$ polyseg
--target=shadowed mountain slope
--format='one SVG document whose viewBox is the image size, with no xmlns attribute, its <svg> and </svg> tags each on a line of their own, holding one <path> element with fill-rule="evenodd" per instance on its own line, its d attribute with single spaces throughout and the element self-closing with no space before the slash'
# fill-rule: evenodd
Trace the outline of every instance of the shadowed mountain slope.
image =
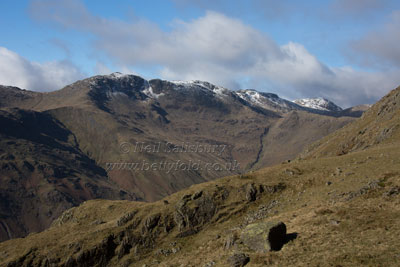
<svg viewBox="0 0 400 267">
<path fill-rule="evenodd" d="M 97 164 L 80 150 L 71 132 L 48 114 L 16 109 L 0 110 L 0 166 L 1 170 L 0 191 L 0 240 L 24 236 L 29 233 L 43 230 L 66 209 L 73 207 L 86 200 L 100 197 L 111 199 L 138 199 L 131 194 L 120 190 L 120 188 L 108 180 L 106 171 Z"/>
</svg>

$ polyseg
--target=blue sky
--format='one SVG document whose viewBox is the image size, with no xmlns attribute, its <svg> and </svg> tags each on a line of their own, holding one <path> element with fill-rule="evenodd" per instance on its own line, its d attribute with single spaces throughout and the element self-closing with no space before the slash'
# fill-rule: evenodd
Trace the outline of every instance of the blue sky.
<svg viewBox="0 0 400 267">
<path fill-rule="evenodd" d="M 345 107 L 365 103 L 373 103 L 400 83 L 400 2 L 393 0 L 328 0 L 324 1 L 266 0 L 229 1 L 225 0 L 165 0 L 149 1 L 127 0 L 109 1 L 77 0 L 0 1 L 0 84 L 13 85 L 36 91 L 49 91 L 58 89 L 79 79 L 98 74 L 106 74 L 116 71 L 137 74 L 149 79 L 154 78 L 189 80 L 195 79 L 204 80 L 233 89 L 254 88 L 261 91 L 273 92 L 289 99 L 320 96 L 328 98 Z"/>
</svg>

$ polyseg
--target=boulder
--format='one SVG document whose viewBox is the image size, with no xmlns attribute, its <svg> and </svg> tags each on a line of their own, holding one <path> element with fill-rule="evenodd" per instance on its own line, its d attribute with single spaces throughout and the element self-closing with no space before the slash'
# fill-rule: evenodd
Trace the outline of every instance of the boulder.
<svg viewBox="0 0 400 267">
<path fill-rule="evenodd" d="M 266 222 L 254 223 L 245 227 L 245 229 L 243 230 L 240 238 L 245 246 L 254 251 L 264 253 L 270 251 L 275 251 L 280 250 L 286 241 L 286 226 L 283 222 L 275 221 L 270 221 Z"/>
</svg>

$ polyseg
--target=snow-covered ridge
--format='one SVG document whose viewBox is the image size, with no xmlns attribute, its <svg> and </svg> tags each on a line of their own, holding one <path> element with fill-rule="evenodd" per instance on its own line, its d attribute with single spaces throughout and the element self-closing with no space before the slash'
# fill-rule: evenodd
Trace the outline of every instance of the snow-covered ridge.
<svg viewBox="0 0 400 267">
<path fill-rule="evenodd" d="M 248 89 L 246 90 L 240 90 L 236 92 L 237 95 L 243 99 L 257 105 L 264 105 L 263 100 L 265 100 L 265 98 L 262 94 L 257 91 L 253 89 Z"/>
<path fill-rule="evenodd" d="M 117 79 L 121 78 L 128 77 L 131 75 L 129 74 L 124 74 L 119 72 L 115 72 L 113 73 L 112 73 L 108 75 L 105 76 L 108 76 L 110 78 Z"/>
<path fill-rule="evenodd" d="M 293 102 L 301 106 L 308 108 L 325 111 L 332 111 L 336 112 L 344 110 L 343 109 L 332 102 L 324 98 L 320 97 L 316 98 L 307 98 L 295 100 Z"/>
<path fill-rule="evenodd" d="M 311 112 L 315 111 L 316 112 L 337 112 L 342 111 L 342 108 L 330 101 L 322 97 L 314 98 L 307 98 L 290 101 L 279 97 L 278 94 L 261 92 L 253 89 L 248 89 L 233 91 L 220 86 L 215 85 L 205 81 L 194 80 L 190 81 L 185 81 L 173 80 L 175 81 L 168 81 L 173 84 L 173 90 L 199 90 L 207 92 L 210 92 L 217 97 L 222 99 L 236 95 L 245 101 L 250 105 L 260 107 L 268 110 L 284 112 L 288 112 L 292 110 L 305 110 Z M 117 72 L 111 74 L 102 76 L 94 76 L 95 80 L 102 77 L 117 80 L 122 79 L 126 81 L 126 79 L 143 79 L 144 81 L 143 87 L 139 90 L 151 99 L 157 99 L 162 96 L 165 96 L 165 92 L 155 93 L 154 88 L 151 87 L 150 82 L 138 76 L 129 74 L 124 74 Z"/>
<path fill-rule="evenodd" d="M 178 89 L 183 89 L 181 88 L 188 89 L 192 89 L 199 88 L 207 90 L 212 92 L 219 96 L 223 96 L 230 92 L 231 91 L 223 87 L 214 85 L 208 82 L 196 80 L 188 81 L 180 81 L 176 80 L 170 82 L 178 86 Z"/>
<path fill-rule="evenodd" d="M 244 90 L 240 90 L 235 92 L 240 98 L 249 102 L 254 105 L 262 107 L 266 109 L 273 110 L 287 110 L 285 111 L 296 109 L 301 109 L 299 106 L 287 100 L 280 98 L 277 94 L 269 93 L 259 92 L 253 89 L 248 89 Z"/>
</svg>

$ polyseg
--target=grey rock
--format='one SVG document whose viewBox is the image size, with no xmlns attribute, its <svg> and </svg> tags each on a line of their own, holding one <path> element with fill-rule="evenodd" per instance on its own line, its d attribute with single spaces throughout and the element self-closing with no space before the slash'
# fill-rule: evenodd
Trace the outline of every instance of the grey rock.
<svg viewBox="0 0 400 267">
<path fill-rule="evenodd" d="M 201 197 L 203 193 L 203 191 L 197 191 L 197 192 L 193 194 L 192 199 L 193 200 L 195 200 Z"/>
<path fill-rule="evenodd" d="M 175 248 L 175 247 L 171 249 L 171 251 L 174 255 L 175 254 L 180 251 L 180 248 L 178 247 Z"/>
<path fill-rule="evenodd" d="M 150 216 L 146 219 L 145 224 L 145 226 L 148 231 L 149 231 L 156 227 L 160 219 L 161 215 L 159 214 L 155 214 Z"/>
<path fill-rule="evenodd" d="M 246 199 L 250 202 L 252 202 L 256 200 L 257 194 L 257 190 L 254 184 L 248 184 L 246 187 Z"/>
<path fill-rule="evenodd" d="M 242 267 L 246 265 L 250 260 L 250 258 L 246 255 L 243 253 L 239 253 L 231 256 L 227 259 L 228 264 L 232 267 Z"/>
<path fill-rule="evenodd" d="M 235 243 L 238 239 L 239 238 L 235 235 L 237 234 L 230 234 L 227 238 L 224 244 L 224 249 L 227 250 L 231 249 L 235 244 Z"/>
<path fill-rule="evenodd" d="M 389 196 L 387 197 L 394 196 L 400 194 L 400 188 L 399 186 L 395 186 L 391 188 L 390 189 L 382 195 L 387 196 Z"/>
<path fill-rule="evenodd" d="M 136 209 L 135 211 L 129 212 L 121 217 L 122 218 L 119 218 L 117 222 L 117 226 L 121 226 L 126 224 L 128 221 L 132 220 L 137 213 Z"/>
<path fill-rule="evenodd" d="M 344 194 L 348 196 L 344 199 L 348 201 L 356 197 L 358 197 L 366 194 L 372 190 L 377 189 L 380 187 L 380 181 L 378 180 L 373 180 L 375 181 L 371 181 L 366 185 L 361 188 L 357 191 L 352 191 Z"/>
<path fill-rule="evenodd" d="M 190 202 L 191 205 L 187 205 L 187 202 L 177 205 L 174 215 L 174 219 L 176 224 L 179 228 L 180 233 L 179 236 L 180 237 L 188 236 L 197 233 L 200 228 L 205 224 L 209 222 L 215 214 L 217 210 L 217 206 L 213 197 L 211 196 L 205 196 L 203 193 L 203 196 L 195 200 Z"/>
<path fill-rule="evenodd" d="M 256 211 L 252 212 L 247 214 L 245 218 L 245 225 L 247 225 L 253 223 L 258 220 L 260 220 L 266 218 L 279 203 L 277 200 L 273 200 L 267 205 L 260 205 Z"/>
<path fill-rule="evenodd" d="M 245 246 L 254 251 L 263 253 L 274 250 L 280 250 L 284 244 L 286 240 L 286 226 L 283 222 L 275 221 L 269 221 L 267 222 L 263 222 L 251 224 L 245 227 L 246 228 L 242 231 L 241 238 Z"/>
</svg>

